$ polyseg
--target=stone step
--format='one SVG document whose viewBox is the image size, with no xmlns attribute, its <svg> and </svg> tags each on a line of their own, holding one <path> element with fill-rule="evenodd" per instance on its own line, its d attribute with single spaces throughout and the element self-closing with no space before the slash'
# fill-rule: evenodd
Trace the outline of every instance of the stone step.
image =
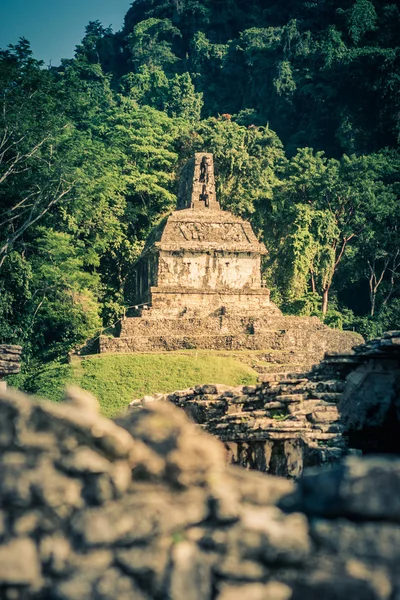
<svg viewBox="0 0 400 600">
<path fill-rule="evenodd" d="M 108 352 L 124 353 L 137 352 L 168 351 L 191 349 L 237 350 L 265 350 L 265 348 L 271 348 L 278 351 L 282 350 L 279 343 L 275 343 L 274 337 L 262 334 L 256 335 L 245 334 L 231 335 L 211 335 L 208 333 L 203 333 L 196 335 L 164 335 L 143 336 L 135 336 L 112 338 L 105 336 L 100 337 L 99 344 L 101 353 Z M 296 356 L 294 351 L 293 358 L 293 362 L 296 362 Z M 290 344 L 294 350 L 296 346 L 294 342 Z M 299 365 L 299 368 L 304 368 L 304 366 Z"/>
<path fill-rule="evenodd" d="M 309 414 L 310 418 L 313 423 L 319 423 L 334 422 L 340 420 L 340 416 L 337 410 L 335 411 L 320 411 L 316 410 L 310 413 Z"/>
<path fill-rule="evenodd" d="M 342 392 L 345 387 L 345 381 L 338 379 L 325 378 L 318 381 L 307 379 L 305 385 L 304 383 L 303 389 L 308 392 L 317 392 L 315 393 L 324 392 Z"/>
<path fill-rule="evenodd" d="M 176 317 L 170 318 L 155 316 L 152 318 L 127 318 L 121 322 L 121 326 L 120 337 L 143 336 L 186 334 L 193 334 L 194 329 L 199 335 L 202 331 L 206 332 L 219 334 L 223 333 L 227 334 L 250 333 L 250 329 L 253 330 L 252 325 L 253 320 L 249 317 L 228 317 L 220 316 L 212 317 L 208 316 L 202 317 Z"/>
<path fill-rule="evenodd" d="M 290 383 L 296 384 L 309 381 L 308 376 L 307 378 L 308 373 L 301 370 L 297 371 L 299 372 L 293 371 L 289 372 L 283 371 L 278 371 L 274 373 L 265 373 L 259 375 L 258 380 L 260 384 L 275 383 L 289 384 Z"/>
<path fill-rule="evenodd" d="M 303 394 L 284 394 L 280 395 L 277 395 L 275 398 L 276 401 L 279 402 L 286 404 L 287 403 L 301 402 L 305 401 L 308 397 L 307 395 Z"/>
<path fill-rule="evenodd" d="M 277 401 L 273 401 L 271 402 L 265 402 L 264 405 L 264 409 L 267 410 L 272 410 L 281 409 L 285 408 L 285 404 L 281 402 Z"/>
<path fill-rule="evenodd" d="M 311 363 L 304 363 L 301 359 L 297 360 L 297 353 L 294 358 L 298 364 L 293 363 L 289 364 L 285 361 L 282 363 L 272 363 L 256 364 L 252 365 L 254 369 L 258 373 L 262 376 L 266 375 L 266 376 L 281 372 L 282 368 L 285 367 L 289 368 L 292 372 L 296 369 L 298 369 L 299 375 L 303 373 L 305 369 L 311 368 Z"/>
<path fill-rule="evenodd" d="M 15 354 L 7 353 L 1 354 L 0 352 L 0 359 L 2 362 L 13 363 L 18 363 L 18 365 L 21 361 L 21 355 L 19 354 Z"/>
<path fill-rule="evenodd" d="M 341 400 L 343 394 L 340 392 L 336 393 L 332 392 L 330 393 L 326 392 L 316 392 L 314 393 L 310 393 L 309 398 L 312 399 L 316 399 L 328 402 L 337 403 Z"/>
<path fill-rule="evenodd" d="M 350 355 L 328 356 L 325 355 L 324 359 L 320 365 L 337 365 L 335 364 L 343 365 L 348 364 L 352 365 L 355 364 L 355 365 L 359 364 L 363 361 L 361 356 L 355 355 L 354 356 Z"/>
<path fill-rule="evenodd" d="M 22 347 L 18 345 L 2 344 L 0 344 L 0 354 L 12 354 L 20 356 L 22 353 Z"/>
<path fill-rule="evenodd" d="M 327 403 L 323 401 L 316 399 L 309 399 L 301 403 L 295 403 L 287 406 L 289 412 L 295 416 L 299 415 L 303 415 L 310 414 L 317 410 L 320 412 L 328 412 L 334 410 L 337 412 L 336 404 L 332 403 Z"/>
<path fill-rule="evenodd" d="M 305 331 L 292 317 L 282 320 L 276 317 L 264 319 L 260 319 L 250 313 L 244 314 L 227 313 L 223 315 L 217 312 L 210 314 L 200 314 L 196 315 L 191 311 L 182 315 L 177 314 L 171 315 L 152 309 L 148 311 L 144 311 L 141 316 L 127 317 L 120 322 L 120 337 L 141 336 L 149 336 L 161 333 L 167 335 L 193 333 L 194 328 L 200 332 L 205 330 L 215 333 L 225 333 L 230 334 L 249 333 L 260 334 L 281 340 L 285 339 L 285 350 L 291 346 L 287 339 L 288 330 L 296 337 L 301 339 L 303 352 L 311 340 Z"/>
<path fill-rule="evenodd" d="M 282 385 L 299 385 L 308 381 L 308 379 L 306 378 L 302 378 L 298 377 L 300 378 L 284 378 L 279 381 L 279 384 Z"/>
<path fill-rule="evenodd" d="M 321 433 L 315 430 L 312 430 L 311 438 L 312 436 L 316 439 L 321 441 L 336 440 L 339 442 L 338 434 L 336 433 L 325 433 L 321 432 Z"/>
<path fill-rule="evenodd" d="M 330 423 L 316 423 L 313 428 L 313 430 L 322 432 L 323 433 L 343 434 L 345 430 L 344 426 L 342 425 L 338 422 L 332 422 Z"/>
<path fill-rule="evenodd" d="M 0 376 L 4 375 L 8 375 L 15 374 L 19 373 L 21 368 L 19 362 L 12 362 L 0 360 Z"/>
<path fill-rule="evenodd" d="M 270 383 L 277 382 L 283 379 L 287 376 L 287 374 L 282 372 L 275 372 L 277 373 L 272 373 L 262 374 L 258 377 L 258 381 L 261 383 Z"/>
</svg>

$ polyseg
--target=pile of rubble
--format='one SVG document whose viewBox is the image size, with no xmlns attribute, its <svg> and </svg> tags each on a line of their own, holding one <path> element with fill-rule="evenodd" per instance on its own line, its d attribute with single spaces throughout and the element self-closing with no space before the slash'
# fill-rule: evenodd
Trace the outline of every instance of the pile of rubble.
<svg viewBox="0 0 400 600">
<path fill-rule="evenodd" d="M 231 463 L 281 476 L 298 477 L 306 466 L 315 466 L 337 461 L 350 452 L 348 446 L 367 451 L 374 439 L 373 451 L 386 451 L 388 443 L 393 443 L 389 450 L 400 453 L 400 331 L 386 333 L 383 337 L 358 346 L 348 353 L 326 353 L 323 361 L 306 373 L 280 373 L 263 375 L 257 386 L 232 387 L 210 384 L 132 401 L 130 405 L 133 409 L 156 400 L 166 400 L 184 409 L 192 420 L 224 442 Z M 371 427 L 375 428 L 371 435 L 366 430 Z"/>
<path fill-rule="evenodd" d="M 332 600 L 394 600 L 400 593 L 398 566 L 400 558 L 400 459 L 364 459 L 352 458 L 332 469 L 309 474 L 298 483 L 226 465 L 223 444 L 191 424 L 183 412 L 167 402 L 153 402 L 113 422 L 100 416 L 95 399 L 79 389 L 69 389 L 65 402 L 56 405 L 14 392 L 0 392 L 0 597 L 7 599 L 58 600 L 239 600 L 303 600 L 309 598 Z"/>
</svg>

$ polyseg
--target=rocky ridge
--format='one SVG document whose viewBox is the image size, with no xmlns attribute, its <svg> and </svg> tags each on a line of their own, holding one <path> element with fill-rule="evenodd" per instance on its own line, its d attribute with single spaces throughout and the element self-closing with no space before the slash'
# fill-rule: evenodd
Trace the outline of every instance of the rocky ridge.
<svg viewBox="0 0 400 600">
<path fill-rule="evenodd" d="M 0 392 L 0 597 L 5 599 L 62 600 L 150 600 L 238 600 L 303 600 L 310 597 L 325 600 L 396 600 L 400 595 L 400 581 L 398 573 L 400 538 L 400 458 L 353 458 L 326 471 L 315 471 L 304 477 L 297 483 L 226 465 L 224 445 L 191 424 L 184 412 L 166 402 L 151 402 L 113 422 L 100 416 L 95 398 L 72 387 L 61 405 L 39 401 L 14 391 Z"/>
</svg>

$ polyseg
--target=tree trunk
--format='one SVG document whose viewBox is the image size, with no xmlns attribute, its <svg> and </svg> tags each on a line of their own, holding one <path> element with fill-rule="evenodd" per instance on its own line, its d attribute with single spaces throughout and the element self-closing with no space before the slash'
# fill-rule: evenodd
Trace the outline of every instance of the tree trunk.
<svg viewBox="0 0 400 600">
<path fill-rule="evenodd" d="M 323 317 L 325 318 L 326 314 L 327 314 L 329 298 L 329 287 L 326 287 L 323 291 L 322 310 Z"/>
<path fill-rule="evenodd" d="M 316 285 L 313 271 L 311 271 L 311 288 L 313 293 L 316 293 Z"/>
<path fill-rule="evenodd" d="M 375 262 L 374 260 L 372 264 L 368 261 L 368 265 L 370 270 L 369 285 L 370 310 L 370 316 L 374 316 L 375 304 L 376 293 L 376 289 L 374 285 L 374 282 L 376 282 L 375 269 Z"/>
<path fill-rule="evenodd" d="M 371 317 L 373 317 L 375 313 L 376 295 L 375 289 L 370 295 L 370 300 L 371 308 L 370 313 Z"/>
</svg>

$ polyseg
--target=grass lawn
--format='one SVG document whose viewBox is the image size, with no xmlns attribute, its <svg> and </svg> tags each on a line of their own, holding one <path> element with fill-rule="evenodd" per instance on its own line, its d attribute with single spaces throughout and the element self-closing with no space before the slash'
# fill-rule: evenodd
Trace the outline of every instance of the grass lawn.
<svg viewBox="0 0 400 600">
<path fill-rule="evenodd" d="M 191 350 L 193 351 L 143 354 L 115 354 L 93 355 L 80 359 L 74 358 L 71 364 L 50 363 L 40 370 L 30 374 L 23 380 L 19 377 L 9 383 L 36 395 L 55 401 L 62 400 L 64 387 L 69 383 L 74 383 L 91 392 L 98 398 L 104 416 L 112 417 L 124 410 L 131 400 L 158 392 L 169 392 L 204 383 L 222 383 L 230 385 L 253 384 L 258 376 L 253 369 L 235 358 L 213 352 Z"/>
</svg>

